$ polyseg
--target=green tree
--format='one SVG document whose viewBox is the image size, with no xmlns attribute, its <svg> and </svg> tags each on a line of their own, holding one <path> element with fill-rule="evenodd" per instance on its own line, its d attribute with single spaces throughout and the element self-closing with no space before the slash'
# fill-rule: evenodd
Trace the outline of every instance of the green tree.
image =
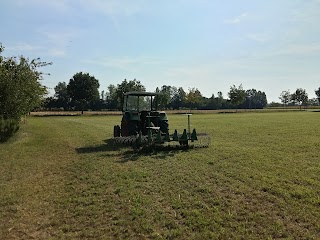
<svg viewBox="0 0 320 240">
<path fill-rule="evenodd" d="M 2 53 L 4 49 L 0 42 L 0 142 L 5 141 L 11 137 L 19 128 L 20 121 L 21 117 L 40 105 L 44 99 L 44 95 L 47 93 L 46 88 L 40 83 L 43 73 L 37 69 L 41 67 L 52 64 L 51 63 L 41 62 L 39 58 L 31 60 L 22 56 L 18 57 L 3 57 Z"/>
<path fill-rule="evenodd" d="M 256 89 L 250 89 L 246 91 L 246 99 L 244 105 L 245 108 L 249 108 L 249 109 L 253 108 L 257 109 L 258 108 L 260 109 L 265 107 L 267 104 L 267 100 L 265 92 L 259 91 L 261 90 L 257 91 Z"/>
<path fill-rule="evenodd" d="M 266 107 L 268 103 L 266 94 L 264 93 L 266 92 L 258 91 L 254 97 L 254 101 L 253 101 L 255 108 L 262 108 Z"/>
<path fill-rule="evenodd" d="M 26 114 L 41 104 L 44 99 L 44 97 L 47 92 L 45 87 L 39 82 L 43 79 L 43 72 L 37 70 L 41 67 L 52 64 L 51 63 L 41 62 L 39 58 L 31 60 L 22 56 L 18 57 L 5 57 L 1 56 L 4 49 L 0 43 L 0 115 L 4 119 L 15 119 L 19 120 L 21 116 Z"/>
<path fill-rule="evenodd" d="M 246 108 L 247 108 L 251 109 L 252 107 L 256 108 L 256 97 L 257 93 L 256 89 L 248 89 L 250 90 L 246 90 Z"/>
<path fill-rule="evenodd" d="M 99 82 L 94 76 L 90 76 L 89 73 L 85 73 L 79 72 L 74 75 L 70 80 L 68 85 L 67 86 L 67 91 L 73 103 L 81 106 L 82 113 L 83 115 L 83 111 L 88 105 L 89 104 L 99 100 L 99 92 L 98 90 L 99 86 Z"/>
<path fill-rule="evenodd" d="M 279 98 L 284 105 L 286 107 L 290 101 L 291 99 L 291 94 L 289 90 L 285 91 L 282 91 Z"/>
<path fill-rule="evenodd" d="M 217 99 L 213 93 L 211 96 L 207 101 L 207 109 L 217 109 L 218 105 L 217 107 L 218 103 L 217 105 L 218 101 L 218 97 Z"/>
<path fill-rule="evenodd" d="M 65 110 L 68 107 L 69 99 L 70 98 L 68 92 L 67 88 L 67 84 L 64 82 L 60 82 L 54 87 L 55 93 L 55 95 L 54 96 L 56 100 L 56 107 L 63 107 Z"/>
<path fill-rule="evenodd" d="M 316 98 L 311 98 L 313 99 L 308 99 L 308 101 L 307 105 L 310 106 L 317 106 L 318 104 L 318 99 Z"/>
<path fill-rule="evenodd" d="M 237 111 L 238 105 L 244 102 L 246 97 L 246 94 L 245 89 L 244 91 L 241 83 L 238 88 L 234 85 L 230 87 L 230 92 L 229 90 L 228 95 L 232 104 L 234 104 L 236 108 L 236 112 Z"/>
<path fill-rule="evenodd" d="M 171 107 L 172 107 L 173 102 L 173 98 L 175 94 L 177 94 L 178 91 L 176 87 L 167 85 L 163 85 L 160 90 L 157 87 L 156 92 L 159 92 L 160 94 L 158 98 L 158 102 L 160 106 L 160 108 L 164 108 L 167 109 Z"/>
<path fill-rule="evenodd" d="M 185 106 L 186 98 L 186 93 L 182 87 L 179 87 L 175 93 L 174 94 L 172 98 L 172 102 L 171 104 L 173 109 L 177 109 L 181 108 Z"/>
<path fill-rule="evenodd" d="M 316 97 L 317 95 L 318 102 L 320 105 L 320 87 L 316 90 L 315 91 Z"/>
<path fill-rule="evenodd" d="M 108 87 L 108 89 L 106 93 L 106 99 L 107 105 L 109 109 L 114 109 L 118 108 L 118 102 L 116 98 L 117 98 L 116 95 L 116 91 L 117 89 L 115 85 L 111 84 Z"/>
<path fill-rule="evenodd" d="M 223 97 L 223 95 L 221 91 L 220 91 L 217 93 L 218 97 L 216 98 L 217 104 L 217 109 L 221 109 L 223 104 L 225 101 Z"/>
<path fill-rule="evenodd" d="M 299 88 L 291 95 L 291 100 L 296 103 L 298 103 L 300 107 L 300 111 L 303 104 L 307 104 L 308 100 L 308 94 L 307 94 L 305 89 Z"/>
<path fill-rule="evenodd" d="M 186 95 L 186 101 L 189 103 L 190 109 L 191 112 L 191 108 L 194 107 L 194 108 L 201 103 L 203 97 L 200 91 L 196 88 L 189 88 L 189 92 Z"/>
<path fill-rule="evenodd" d="M 102 90 L 101 93 L 101 100 L 103 100 L 104 102 L 105 98 L 106 95 L 104 90 Z"/>
</svg>

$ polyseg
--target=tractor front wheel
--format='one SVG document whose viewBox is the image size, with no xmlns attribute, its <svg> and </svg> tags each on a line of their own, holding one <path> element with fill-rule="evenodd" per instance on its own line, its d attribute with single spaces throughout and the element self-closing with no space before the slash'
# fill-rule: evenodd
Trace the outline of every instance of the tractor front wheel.
<svg viewBox="0 0 320 240">
<path fill-rule="evenodd" d="M 129 121 L 128 124 L 128 132 L 129 136 L 133 135 L 137 135 L 139 131 L 138 122 L 139 121 Z"/>
<path fill-rule="evenodd" d="M 169 131 L 169 125 L 167 120 L 163 120 L 165 121 L 160 121 L 158 124 L 159 128 L 160 126 L 160 131 L 163 133 L 168 133 Z"/>
<path fill-rule="evenodd" d="M 119 125 L 115 125 L 114 128 L 114 137 L 120 137 L 121 131 L 120 126 Z"/>
</svg>

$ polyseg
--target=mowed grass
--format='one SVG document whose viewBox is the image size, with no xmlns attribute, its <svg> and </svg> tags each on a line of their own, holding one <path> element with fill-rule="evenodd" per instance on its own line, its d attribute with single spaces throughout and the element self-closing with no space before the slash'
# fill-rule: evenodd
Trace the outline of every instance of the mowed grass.
<svg viewBox="0 0 320 240">
<path fill-rule="evenodd" d="M 191 116 L 192 125 L 200 132 L 206 132 L 211 135 L 212 143 L 209 148 L 201 149 L 162 151 L 135 153 L 127 148 L 112 149 L 112 144 L 108 139 L 112 138 L 113 125 L 120 123 L 121 116 L 30 117 L 16 136 L 8 142 L 0 145 L 0 239 L 202 239 L 320 239 L 320 112 L 285 112 L 277 113 L 200 114 Z M 188 122 L 185 115 L 169 115 L 171 132 L 175 127 L 181 132 Z"/>
</svg>

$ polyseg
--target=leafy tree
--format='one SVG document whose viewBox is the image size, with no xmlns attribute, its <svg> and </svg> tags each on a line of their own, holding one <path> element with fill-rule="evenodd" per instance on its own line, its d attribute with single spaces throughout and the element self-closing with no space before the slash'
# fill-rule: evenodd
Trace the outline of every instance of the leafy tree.
<svg viewBox="0 0 320 240">
<path fill-rule="evenodd" d="M 109 109 L 114 109 L 118 108 L 118 102 L 116 98 L 116 91 L 117 89 L 115 85 L 111 84 L 108 87 L 108 91 L 106 93 L 106 102 Z"/>
<path fill-rule="evenodd" d="M 301 111 L 301 108 L 302 104 L 306 104 L 308 101 L 308 94 L 307 94 L 305 89 L 299 88 L 291 95 L 291 100 L 294 101 L 294 102 L 299 104 L 300 108 Z"/>
<path fill-rule="evenodd" d="M 223 97 L 223 95 L 221 91 L 220 90 L 217 94 L 218 96 L 216 100 L 217 100 L 217 109 L 221 109 L 223 104 L 225 101 Z"/>
<path fill-rule="evenodd" d="M 246 97 L 246 93 L 244 89 L 243 91 L 242 83 L 239 87 L 237 87 L 234 85 L 230 87 L 230 91 L 229 91 L 228 95 L 232 104 L 233 104 L 236 106 L 236 110 L 237 112 L 238 105 L 244 102 Z"/>
<path fill-rule="evenodd" d="M 254 101 L 253 101 L 255 108 L 262 108 L 266 107 L 268 103 L 266 94 L 264 93 L 266 92 L 258 91 L 254 97 Z"/>
<path fill-rule="evenodd" d="M 156 92 L 159 92 L 160 94 L 158 98 L 158 102 L 161 108 L 163 108 L 167 109 L 173 107 L 173 104 L 174 96 L 179 97 L 178 93 L 178 89 L 176 87 L 167 85 L 163 85 L 159 91 L 159 88 L 156 89 Z"/>
<path fill-rule="evenodd" d="M 253 108 L 258 109 L 256 108 L 261 109 L 267 106 L 267 98 L 265 92 L 259 91 L 261 90 L 257 91 L 256 89 L 250 89 L 246 91 L 246 99 L 243 105 L 244 108 L 249 108 L 249 109 Z"/>
<path fill-rule="evenodd" d="M 313 99 L 308 99 L 308 101 L 307 105 L 312 106 L 317 106 L 318 104 L 318 99 L 316 98 L 311 98 Z"/>
<path fill-rule="evenodd" d="M 42 78 L 43 73 L 37 69 L 52 63 L 41 62 L 39 58 L 31 60 L 22 56 L 18 57 L 3 57 L 2 53 L 4 49 L 0 43 L 0 141 L 5 141 L 13 135 L 18 130 L 21 117 L 40 105 L 47 91 L 45 87 L 41 85 L 40 81 Z"/>
<path fill-rule="evenodd" d="M 199 103 L 200 104 L 203 97 L 200 91 L 196 88 L 190 88 L 188 93 L 186 95 L 186 100 L 189 104 L 190 108 L 190 112 L 192 107 L 196 107 L 197 104 L 199 107 Z"/>
<path fill-rule="evenodd" d="M 250 90 L 246 90 L 246 99 L 243 106 L 250 109 L 252 108 L 259 109 L 264 108 L 267 104 L 267 100 L 265 92 L 259 91 L 261 90 L 257 91 L 256 89 L 248 89 Z"/>
<path fill-rule="evenodd" d="M 172 100 L 171 101 L 171 105 L 173 109 L 179 109 L 183 107 L 184 107 L 186 100 L 186 93 L 182 87 L 179 87 L 173 94 Z"/>
<path fill-rule="evenodd" d="M 163 85 L 160 90 L 158 89 L 156 89 L 160 94 L 158 98 L 158 103 L 161 109 L 162 108 L 168 109 L 168 108 L 171 101 L 171 86 L 167 85 Z"/>
<path fill-rule="evenodd" d="M 206 108 L 209 109 L 217 109 L 217 97 L 216 99 L 214 94 L 213 93 L 209 99 L 207 99 L 207 101 Z"/>
<path fill-rule="evenodd" d="M 1 54 L 4 49 L 0 43 L 0 115 L 4 119 L 15 119 L 19 120 L 21 116 L 26 114 L 42 103 L 44 96 L 47 92 L 45 87 L 39 82 L 43 77 L 43 73 L 37 69 L 41 67 L 49 65 L 52 63 L 41 62 L 39 58 L 31 60 L 22 56 L 18 57 L 2 57 Z"/>
<path fill-rule="evenodd" d="M 98 90 L 99 86 L 99 82 L 94 76 L 90 76 L 89 73 L 85 73 L 79 72 L 74 75 L 70 80 L 68 85 L 67 86 L 67 92 L 74 104 L 79 105 L 81 106 L 82 114 L 85 107 L 89 104 L 99 100 L 99 92 Z"/>
<path fill-rule="evenodd" d="M 282 91 L 279 98 L 284 105 L 286 107 L 291 100 L 291 94 L 289 90 L 285 91 Z"/>
<path fill-rule="evenodd" d="M 315 89 L 315 93 L 317 97 L 319 103 L 320 105 L 320 86 L 316 91 Z"/>
<path fill-rule="evenodd" d="M 101 100 L 105 100 L 105 91 L 103 89 L 101 92 Z"/>
<path fill-rule="evenodd" d="M 255 108 L 256 108 L 256 104 L 257 98 L 256 100 L 257 94 L 257 90 L 255 89 L 248 89 L 250 90 L 246 90 L 246 99 L 244 103 L 244 108 L 250 108 L 248 109 Z"/>
<path fill-rule="evenodd" d="M 276 102 L 272 102 L 268 104 L 268 107 L 281 107 L 282 106 L 281 103 Z"/>
<path fill-rule="evenodd" d="M 57 84 L 58 85 L 54 87 L 55 93 L 54 97 L 56 98 L 56 107 L 63 107 L 65 110 L 68 107 L 69 99 L 70 98 L 68 92 L 67 88 L 67 84 L 64 82 L 60 82 Z"/>
</svg>

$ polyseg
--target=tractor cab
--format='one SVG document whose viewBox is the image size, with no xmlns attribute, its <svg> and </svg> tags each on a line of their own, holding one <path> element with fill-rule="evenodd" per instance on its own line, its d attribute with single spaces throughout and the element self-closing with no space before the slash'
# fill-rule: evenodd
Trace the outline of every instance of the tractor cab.
<svg viewBox="0 0 320 240">
<path fill-rule="evenodd" d="M 166 113 L 162 111 L 158 111 L 158 99 L 159 93 L 147 92 L 128 92 L 124 94 L 123 109 L 123 114 L 121 124 L 121 129 L 120 126 L 115 126 L 114 136 L 116 137 L 121 135 L 122 137 L 136 135 L 141 131 L 142 135 L 147 135 L 148 129 L 152 128 L 154 132 L 155 131 L 160 131 L 162 135 L 168 133 L 168 119 Z"/>
</svg>

